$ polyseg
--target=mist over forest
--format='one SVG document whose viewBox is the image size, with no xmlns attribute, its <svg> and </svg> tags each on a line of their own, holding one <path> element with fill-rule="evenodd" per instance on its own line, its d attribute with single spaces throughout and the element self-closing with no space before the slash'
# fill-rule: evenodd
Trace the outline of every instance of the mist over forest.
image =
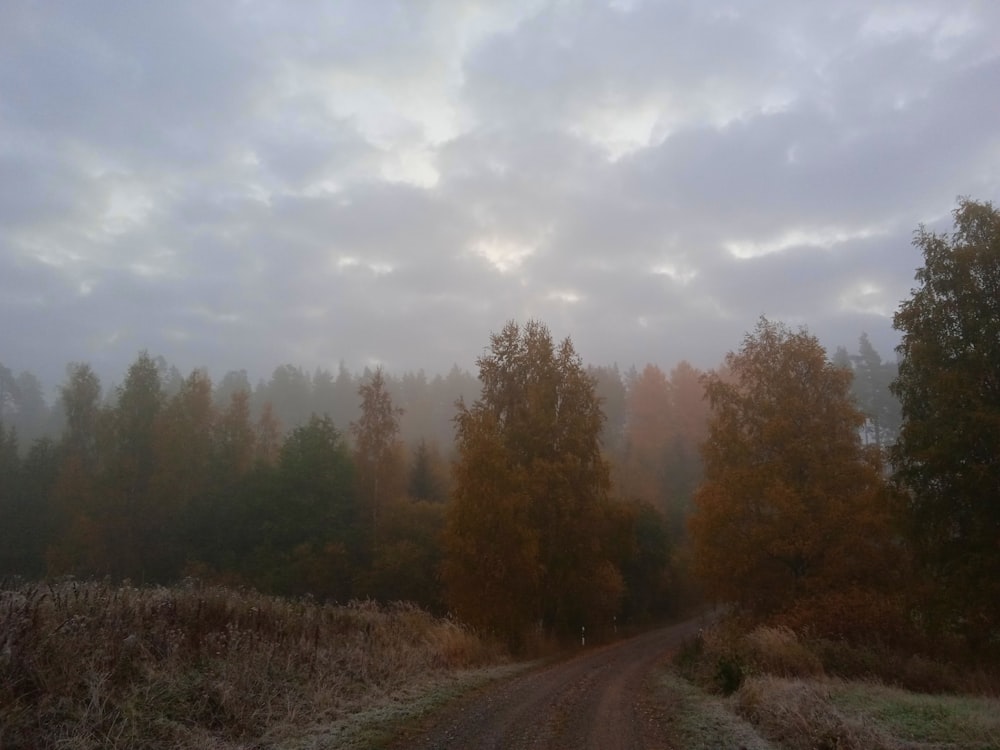
<svg viewBox="0 0 1000 750">
<path fill-rule="evenodd" d="M 476 370 L 466 370 L 455 364 L 436 372 L 408 371 L 394 373 L 378 366 L 352 371 L 343 363 L 333 369 L 318 367 L 312 370 L 293 364 L 277 365 L 267 377 L 253 377 L 246 369 L 230 370 L 215 378 L 205 367 L 193 368 L 210 380 L 214 406 L 224 408 L 236 392 L 246 391 L 252 416 L 257 419 L 267 404 L 285 431 L 304 425 L 311 415 L 329 416 L 337 426 L 346 427 L 359 416 L 358 388 L 377 369 L 382 369 L 389 395 L 403 410 L 400 419 L 400 437 L 410 446 L 423 439 L 449 447 L 454 437 L 455 404 L 461 399 L 470 402 L 478 396 L 480 385 Z M 48 384 L 31 369 L 0 360 L 0 418 L 8 429 L 15 429 L 22 452 L 39 438 L 59 439 L 67 424 L 62 394 L 73 370 L 83 363 L 95 373 L 101 385 L 100 402 L 106 406 L 114 406 L 127 369 L 102 376 L 90 362 L 66 363 L 64 379 Z M 603 434 L 605 446 L 612 450 L 618 444 L 625 422 L 623 403 L 644 369 L 652 367 L 668 372 L 679 364 L 692 367 L 685 358 L 666 366 L 653 359 L 641 365 L 632 362 L 629 366 L 586 364 L 604 408 L 607 425 Z M 879 387 L 887 395 L 895 354 L 878 351 L 866 332 L 862 332 L 852 346 L 838 345 L 830 355 L 845 367 L 864 359 L 871 367 L 884 368 Z M 193 371 L 184 372 L 160 353 L 142 350 L 134 354 L 150 357 L 156 369 L 164 398 L 176 397 Z"/>
<path fill-rule="evenodd" d="M 481 377 L 454 366 L 445 374 L 336 371 L 282 365 L 253 385 L 245 371 L 229 371 L 215 382 L 200 368 L 185 374 L 162 357 L 143 351 L 115 383 L 103 384 L 88 363 L 70 363 L 55 401 L 48 402 L 38 377 L 0 365 L 0 430 L 6 471 L 0 505 L 4 518 L 2 569 L 28 575 L 76 574 L 165 584 L 188 575 L 250 583 L 269 592 L 338 598 L 408 598 L 433 609 L 442 608 L 440 536 L 451 496 L 462 410 L 477 403 L 485 391 Z M 683 360 L 666 372 L 655 364 L 627 368 L 580 365 L 601 413 L 597 441 L 627 524 L 644 523 L 644 547 L 635 548 L 632 612 L 623 612 L 625 620 L 662 614 L 681 606 L 691 585 L 674 556 L 684 542 L 692 498 L 702 477 L 701 446 L 707 436 L 709 409 L 701 371 Z M 839 366 L 858 373 L 853 394 L 870 416 L 862 431 L 866 443 L 888 444 L 898 428 L 898 405 L 887 387 L 896 373 L 862 334 L 855 353 L 841 347 L 833 355 Z M 365 417 L 371 417 L 373 385 L 384 402 L 377 467 L 365 447 Z M 386 537 L 379 546 L 361 516 L 377 511 L 382 514 Z M 376 476 L 381 484 L 377 499 L 364 486 Z M 311 511 L 293 510 L 311 496 Z"/>
<path fill-rule="evenodd" d="M 411 682 L 599 642 L 711 611 L 720 618 L 676 653 L 686 663 L 617 697 L 640 707 L 666 701 L 672 722 L 703 688 L 755 726 L 809 716 L 801 746 L 908 747 L 925 739 L 844 717 L 828 678 L 887 681 L 914 689 L 1000 691 L 1000 2 L 979 0 L 845 0 L 834 3 L 643 0 L 512 0 L 149 2 L 0 2 L 0 747 L 149 747 L 268 746 L 270 729 L 306 737 L 302 721 L 378 712 L 397 673 Z M 679 735 L 657 747 L 758 746 L 734 740 L 690 744 Z"/>
</svg>

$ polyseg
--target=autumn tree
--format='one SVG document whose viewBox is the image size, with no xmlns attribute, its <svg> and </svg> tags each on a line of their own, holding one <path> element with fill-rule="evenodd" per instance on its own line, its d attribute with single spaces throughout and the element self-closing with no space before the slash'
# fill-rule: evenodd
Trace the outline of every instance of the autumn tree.
<svg viewBox="0 0 1000 750">
<path fill-rule="evenodd" d="M 522 327 L 512 322 L 491 337 L 490 351 L 477 360 L 482 387 L 480 397 L 470 407 L 460 401 L 457 422 L 458 459 L 454 471 L 454 491 L 447 518 L 444 573 L 447 602 L 469 623 L 492 630 L 514 642 L 530 627 L 539 625 L 555 633 L 577 632 L 581 626 L 610 620 L 623 595 L 622 577 L 611 559 L 607 537 L 609 470 L 601 454 L 599 439 L 603 417 L 593 384 L 568 338 L 556 347 L 545 325 L 532 320 Z"/>
<path fill-rule="evenodd" d="M 387 492 L 389 483 L 396 477 L 392 476 L 394 460 L 398 453 L 397 439 L 402 409 L 394 406 L 381 368 L 377 368 L 367 381 L 358 388 L 358 394 L 361 398 L 361 416 L 350 425 L 355 441 L 355 458 L 363 496 L 368 505 L 371 522 L 371 536 L 373 544 L 377 546 L 380 507 Z"/>
<path fill-rule="evenodd" d="M 906 491 L 910 536 L 929 576 L 938 584 L 950 621 L 978 641 L 1000 632 L 1000 341 L 1000 211 L 991 204 L 962 199 L 954 212 L 955 230 L 949 237 L 919 227 L 913 243 L 923 251 L 924 265 L 916 273 L 917 286 L 894 316 L 894 326 L 901 334 L 899 373 L 892 387 L 902 404 L 903 423 L 899 439 L 891 454 L 896 480 Z"/>
<path fill-rule="evenodd" d="M 845 592 L 867 591 L 881 582 L 890 553 L 890 507 L 881 477 L 878 452 L 862 445 L 858 430 L 865 420 L 850 396 L 851 373 L 830 363 L 817 339 L 804 330 L 795 332 L 762 318 L 738 352 L 726 355 L 727 379 L 713 373 L 705 382 L 711 408 L 708 439 L 704 448 L 705 480 L 697 492 L 690 525 L 696 568 L 709 594 L 754 615 L 764 617 L 796 610 L 821 613 L 823 598 L 836 598 Z"/>
<path fill-rule="evenodd" d="M 445 509 L 443 504 L 427 500 L 417 500 L 406 497 L 397 497 L 386 504 L 380 531 L 379 546 L 366 579 L 366 594 L 382 601 L 410 601 L 437 612 L 443 611 L 439 570 L 442 561 L 441 536 L 444 524 Z"/>
</svg>

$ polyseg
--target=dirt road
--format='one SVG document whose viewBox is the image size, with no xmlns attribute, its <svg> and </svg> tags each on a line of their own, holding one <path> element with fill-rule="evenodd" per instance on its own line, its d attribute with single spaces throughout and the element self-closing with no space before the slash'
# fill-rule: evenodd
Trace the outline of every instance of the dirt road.
<svg viewBox="0 0 1000 750">
<path fill-rule="evenodd" d="M 580 656 L 528 673 L 496 686 L 441 713 L 433 724 L 420 732 L 397 740 L 393 750 L 489 750 L 584 750 L 642 750 L 667 747 L 662 726 L 664 706 L 657 704 L 649 682 L 658 664 L 687 637 L 696 632 L 702 621 L 693 620 L 610 645 L 582 652 Z"/>
</svg>

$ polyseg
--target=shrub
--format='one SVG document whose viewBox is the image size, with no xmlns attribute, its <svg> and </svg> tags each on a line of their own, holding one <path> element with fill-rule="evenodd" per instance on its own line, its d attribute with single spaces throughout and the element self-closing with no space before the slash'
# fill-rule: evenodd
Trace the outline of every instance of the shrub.
<svg viewBox="0 0 1000 750">
<path fill-rule="evenodd" d="M 817 676 L 823 674 L 823 666 L 817 655 L 801 642 L 793 631 L 784 627 L 759 626 L 742 638 L 741 644 L 747 660 L 752 665 L 754 672 L 784 677 L 798 677 Z"/>
<path fill-rule="evenodd" d="M 822 675 L 824 671 L 820 660 L 791 630 L 781 627 L 759 626 L 747 633 L 741 632 L 741 622 L 728 621 L 711 627 L 678 651 L 674 662 L 685 677 L 706 689 L 728 695 L 738 690 L 747 676 L 765 674 L 789 677 Z"/>
<path fill-rule="evenodd" d="M 718 659 L 715 673 L 716 687 L 723 695 L 730 695 L 737 691 L 742 685 L 745 678 L 744 666 L 737 658 L 729 656 L 723 656 Z"/>
</svg>

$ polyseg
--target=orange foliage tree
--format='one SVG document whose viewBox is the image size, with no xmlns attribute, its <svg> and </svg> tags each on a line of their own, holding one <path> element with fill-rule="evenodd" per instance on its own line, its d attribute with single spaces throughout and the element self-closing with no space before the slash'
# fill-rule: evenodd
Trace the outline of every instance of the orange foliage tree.
<svg viewBox="0 0 1000 750">
<path fill-rule="evenodd" d="M 591 380 L 568 338 L 556 347 L 546 326 L 532 320 L 522 328 L 513 322 L 491 337 L 491 350 L 478 360 L 483 392 L 470 408 L 460 402 L 457 420 L 458 458 L 455 467 L 453 496 L 446 518 L 444 576 L 447 602 L 464 620 L 516 642 L 531 627 L 539 625 L 553 633 L 579 632 L 580 626 L 610 623 L 625 591 L 621 575 L 613 560 L 609 470 L 601 454 L 599 438 L 604 418 Z"/>
<path fill-rule="evenodd" d="M 762 318 L 739 352 L 726 355 L 727 379 L 714 373 L 706 378 L 706 387 L 712 410 L 708 439 L 704 447 L 705 479 L 695 496 L 695 507 L 690 525 L 696 568 L 709 594 L 759 618 L 794 613 L 802 625 L 802 611 L 823 612 L 823 600 L 838 600 L 838 617 L 843 616 L 843 592 L 873 592 L 883 587 L 893 554 L 890 495 L 883 480 L 878 451 L 862 446 L 859 430 L 865 420 L 850 397 L 851 373 L 830 363 L 818 341 L 804 330 L 795 332 Z M 867 594 L 848 598 L 859 603 L 873 599 Z M 813 621 L 820 630 L 835 624 Z"/>
</svg>

